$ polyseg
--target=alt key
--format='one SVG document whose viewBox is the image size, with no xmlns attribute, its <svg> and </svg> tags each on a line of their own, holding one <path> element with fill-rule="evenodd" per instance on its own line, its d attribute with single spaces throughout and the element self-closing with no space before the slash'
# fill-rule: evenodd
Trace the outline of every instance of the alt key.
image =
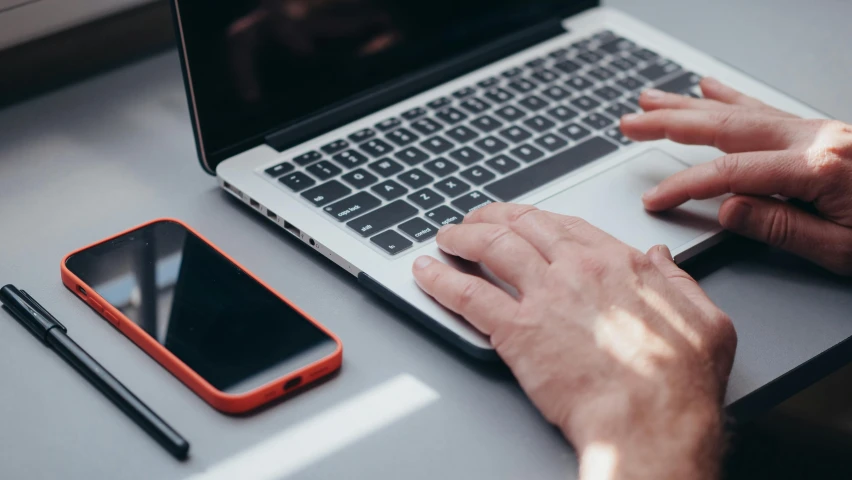
<svg viewBox="0 0 852 480">
<path fill-rule="evenodd" d="M 411 247 L 413 243 L 395 231 L 391 230 L 388 230 L 371 238 L 370 241 L 380 247 L 392 256 Z"/>
</svg>

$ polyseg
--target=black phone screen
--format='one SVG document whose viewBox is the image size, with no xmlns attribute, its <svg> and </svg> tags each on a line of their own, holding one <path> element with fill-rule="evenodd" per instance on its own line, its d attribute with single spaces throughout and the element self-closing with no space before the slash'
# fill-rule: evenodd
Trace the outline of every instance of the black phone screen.
<svg viewBox="0 0 852 480">
<path fill-rule="evenodd" d="M 337 343 L 301 314 L 208 244 L 177 222 L 157 221 L 73 255 L 66 262 L 67 268 L 101 296 L 217 389 L 230 394 L 244 393 L 335 353 Z"/>
</svg>

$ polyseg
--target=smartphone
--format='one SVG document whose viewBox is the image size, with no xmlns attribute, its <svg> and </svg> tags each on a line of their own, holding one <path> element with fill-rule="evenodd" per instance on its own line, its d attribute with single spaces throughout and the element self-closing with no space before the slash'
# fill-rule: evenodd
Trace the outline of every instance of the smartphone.
<svg viewBox="0 0 852 480">
<path fill-rule="evenodd" d="M 61 273 L 64 285 L 89 305 L 214 408 L 224 412 L 237 413 L 248 411 L 332 374 L 340 368 L 342 360 L 342 344 L 336 336 L 287 299 L 272 289 L 184 223 L 173 219 L 160 219 L 139 226 L 69 254 L 62 260 Z"/>
</svg>

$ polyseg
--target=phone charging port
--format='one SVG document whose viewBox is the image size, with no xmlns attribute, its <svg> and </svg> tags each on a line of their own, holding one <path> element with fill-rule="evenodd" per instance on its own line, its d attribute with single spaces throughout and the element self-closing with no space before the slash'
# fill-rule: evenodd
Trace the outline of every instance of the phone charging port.
<svg viewBox="0 0 852 480">
<path fill-rule="evenodd" d="M 288 381 L 284 384 L 284 390 L 288 390 L 293 388 L 301 384 L 302 380 L 302 376 L 298 376 Z"/>
</svg>

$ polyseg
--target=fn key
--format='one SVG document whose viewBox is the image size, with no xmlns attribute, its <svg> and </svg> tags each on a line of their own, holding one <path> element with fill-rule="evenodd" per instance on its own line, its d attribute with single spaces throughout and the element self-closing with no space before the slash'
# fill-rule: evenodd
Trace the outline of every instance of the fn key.
<svg viewBox="0 0 852 480">
<path fill-rule="evenodd" d="M 412 246 L 414 243 L 407 239 L 392 229 L 375 236 L 370 239 L 371 242 L 377 245 L 391 255 L 394 255 Z"/>
</svg>

